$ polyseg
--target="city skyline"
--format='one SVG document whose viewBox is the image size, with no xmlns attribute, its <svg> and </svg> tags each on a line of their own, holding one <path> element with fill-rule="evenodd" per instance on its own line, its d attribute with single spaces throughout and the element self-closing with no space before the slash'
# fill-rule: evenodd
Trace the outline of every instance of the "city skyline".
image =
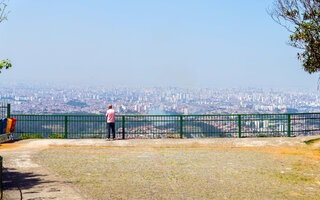
<svg viewBox="0 0 320 200">
<path fill-rule="evenodd" d="M 5 70 L 1 75 L 1 84 L 27 81 L 32 82 L 40 82 L 49 81 L 54 83 L 114 86 L 151 86 L 198 87 L 202 88 L 221 87 L 231 88 L 236 87 L 280 88 L 317 88 L 318 74 L 310 75 L 303 71 L 301 64 L 297 59 L 297 50 L 285 44 L 289 39 L 289 33 L 273 21 L 266 10 L 272 6 L 272 1 L 266 0 L 256 1 L 252 0 L 223 2 L 219 1 L 145 1 L 103 1 L 97 0 L 89 2 L 85 1 L 63 1 L 59 0 L 50 2 L 46 1 L 8 1 L 9 16 L 7 21 L 1 23 L 0 28 L 1 57 L 8 58 L 13 62 L 13 69 Z"/>
<path fill-rule="evenodd" d="M 11 104 L 13 113 L 34 114 L 105 114 L 108 104 L 113 104 L 118 114 L 182 114 L 186 115 L 191 114 L 229 114 L 262 113 L 285 113 L 308 112 L 320 112 L 320 94 L 310 90 L 297 89 L 295 90 L 282 89 L 246 88 L 190 88 L 168 87 L 107 87 L 95 87 L 87 86 L 85 87 L 68 85 L 66 86 L 47 84 L 48 85 L 26 84 L 12 84 L 0 90 L 0 97 L 8 99 L 7 102 Z"/>
</svg>

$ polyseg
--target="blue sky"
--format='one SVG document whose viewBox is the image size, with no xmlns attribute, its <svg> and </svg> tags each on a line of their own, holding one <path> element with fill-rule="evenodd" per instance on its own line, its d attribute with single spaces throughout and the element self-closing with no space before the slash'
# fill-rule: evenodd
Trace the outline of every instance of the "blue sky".
<svg viewBox="0 0 320 200">
<path fill-rule="evenodd" d="M 192 87 L 260 87 L 283 88 L 307 88 L 312 89 L 317 87 L 318 74 L 310 75 L 303 71 L 301 64 L 296 58 L 297 50 L 287 45 L 289 33 L 273 21 L 265 10 L 272 5 L 272 0 L 231 0 L 227 1 L 205 0 L 198 1 L 192 0 L 112 0 L 80 0 L 56 1 L 42 0 L 9 0 L 8 7 L 10 13 L 6 22 L 0 24 L 0 58 L 11 58 L 14 68 L 3 72 L 0 77 L 4 82 L 24 81 L 37 81 L 68 82 L 92 85 L 107 85 L 167 86 Z"/>
</svg>

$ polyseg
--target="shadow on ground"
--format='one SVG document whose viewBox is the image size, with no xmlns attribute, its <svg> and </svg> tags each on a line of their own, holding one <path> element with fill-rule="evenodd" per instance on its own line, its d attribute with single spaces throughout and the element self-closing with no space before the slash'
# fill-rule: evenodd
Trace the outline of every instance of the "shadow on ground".
<svg viewBox="0 0 320 200">
<path fill-rule="evenodd" d="M 56 181 L 44 181 L 40 178 L 44 176 L 45 175 L 35 174 L 37 173 L 23 172 L 19 172 L 17 169 L 13 168 L 3 168 L 3 186 L 4 190 L 17 190 L 29 189 L 41 184 L 46 183 L 51 183 Z M 36 193 L 38 192 L 34 192 L 32 193 Z"/>
</svg>

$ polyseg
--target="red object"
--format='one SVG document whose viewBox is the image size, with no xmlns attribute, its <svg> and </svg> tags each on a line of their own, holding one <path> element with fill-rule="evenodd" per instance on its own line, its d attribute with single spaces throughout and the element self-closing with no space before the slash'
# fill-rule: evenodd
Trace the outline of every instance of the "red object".
<svg viewBox="0 0 320 200">
<path fill-rule="evenodd" d="M 12 121 L 10 132 L 14 132 L 16 123 L 16 118 L 12 118 L 11 117 Z"/>
</svg>

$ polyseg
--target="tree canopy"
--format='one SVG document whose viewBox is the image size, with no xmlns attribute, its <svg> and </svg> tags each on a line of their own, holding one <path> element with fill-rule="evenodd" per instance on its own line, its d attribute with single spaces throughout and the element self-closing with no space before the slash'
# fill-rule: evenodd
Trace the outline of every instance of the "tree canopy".
<svg viewBox="0 0 320 200">
<path fill-rule="evenodd" d="M 6 9 L 7 5 L 5 1 L 6 0 L 0 0 L 0 23 L 7 19 L 8 12 L 6 12 Z M 0 74 L 2 69 L 7 69 L 11 67 L 12 67 L 12 66 L 11 62 L 7 59 L 3 60 L 0 60 Z"/>
<path fill-rule="evenodd" d="M 297 58 L 302 61 L 302 63 L 304 70 L 311 74 L 320 71 L 320 0 L 276 0 L 273 5 L 272 9 L 268 11 L 273 20 L 285 28 L 291 33 L 290 38 L 288 44 L 301 50 L 297 54 Z"/>
</svg>

